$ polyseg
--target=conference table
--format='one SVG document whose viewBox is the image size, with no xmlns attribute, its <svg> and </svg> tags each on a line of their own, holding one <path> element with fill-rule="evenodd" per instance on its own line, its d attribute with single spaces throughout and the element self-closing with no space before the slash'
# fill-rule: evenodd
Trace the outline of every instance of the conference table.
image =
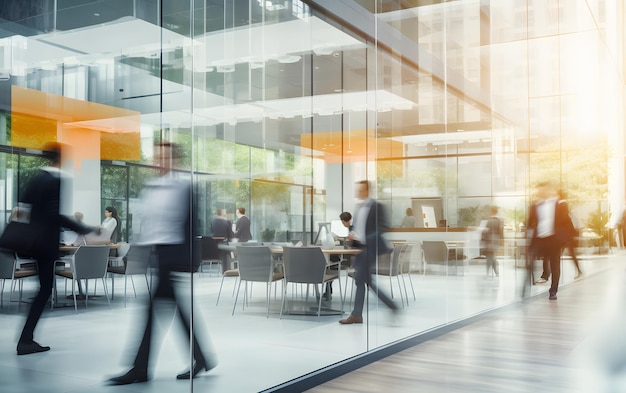
<svg viewBox="0 0 626 393">
<path fill-rule="evenodd" d="M 71 254 L 75 252 L 81 245 L 65 245 L 61 244 L 60 246 L 59 244 L 59 251 L 64 252 L 68 254 Z M 117 244 L 109 243 L 103 243 L 99 244 L 86 244 L 89 245 L 108 245 L 110 249 L 119 249 L 120 245 L 116 243 Z"/>
<path fill-rule="evenodd" d="M 338 279 L 340 287 L 341 285 L 341 273 L 342 261 L 332 262 L 330 260 L 330 255 L 341 255 L 350 257 L 358 254 L 362 252 L 362 249 L 356 248 L 345 248 L 342 246 L 337 246 L 333 248 L 320 247 L 326 259 L 328 268 L 336 266 L 338 270 Z M 269 247 L 272 255 L 276 256 L 275 265 L 280 265 L 282 263 L 281 258 L 283 254 L 283 244 L 264 244 L 260 243 L 254 245 Z M 341 309 L 338 310 L 326 307 L 322 307 L 320 311 L 320 315 L 344 315 L 344 309 L 345 293 L 341 297 Z M 311 309 L 302 309 L 290 310 L 289 315 L 304 315 L 317 316 L 317 308 Z M 223 251 L 236 253 L 237 243 L 232 243 L 228 244 L 219 244 L 218 248 Z M 316 296 L 321 296 L 317 284 L 315 287 Z"/>
</svg>

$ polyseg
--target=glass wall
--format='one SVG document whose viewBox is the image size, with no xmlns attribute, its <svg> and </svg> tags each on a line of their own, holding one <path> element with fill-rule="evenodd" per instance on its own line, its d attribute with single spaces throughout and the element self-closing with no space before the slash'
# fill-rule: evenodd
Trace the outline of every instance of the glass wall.
<svg viewBox="0 0 626 393">
<path fill-rule="evenodd" d="M 623 2 L 484 0 L 433 1 L 211 0 L 204 1 L 146 0 L 124 1 L 10 0 L 0 7 L 0 177 L 3 189 L 0 207 L 8 217 L 30 168 L 41 166 L 37 156 L 49 140 L 58 140 L 73 146 L 64 168 L 74 179 L 66 214 L 81 210 L 89 224 L 101 223 L 105 206 L 116 206 L 122 222 L 121 239 L 132 243 L 139 230 L 140 193 L 148 180 L 161 174 L 153 162 L 155 142 L 172 141 L 182 145 L 183 155 L 174 176 L 192 180 L 197 198 L 193 218 L 200 236 L 212 236 L 211 223 L 220 208 L 234 224 L 236 208 L 245 207 L 254 241 L 268 243 L 314 244 L 322 227 L 345 211 L 356 212 L 355 181 L 372 181 L 372 196 L 385 204 L 390 221 L 387 240 L 411 249 L 403 274 L 376 276 L 381 288 L 402 305 L 402 326 L 392 326 L 387 308 L 369 295 L 363 326 L 342 326 L 336 322 L 352 308 L 353 282 L 345 270 L 325 306 L 328 315 L 316 317 L 287 314 L 279 319 L 281 296 L 301 296 L 276 286 L 270 297 L 270 318 L 265 318 L 265 287 L 255 284 L 245 309 L 236 304 L 231 280 L 207 273 L 183 276 L 182 286 L 194 294 L 194 316 L 206 323 L 197 329 L 221 361 L 215 377 L 192 380 L 198 390 L 260 391 L 360 354 L 519 299 L 525 275 L 522 270 L 526 214 L 536 183 L 549 180 L 564 192 L 581 230 L 600 247 L 580 252 L 599 252 L 614 240 L 606 229 L 621 212 L 624 200 L 623 53 Z M 499 255 L 500 275 L 485 281 L 485 261 L 480 255 L 480 227 L 494 205 L 505 222 L 505 239 Z M 112 324 L 127 320 L 145 309 L 148 293 L 138 293 L 128 309 L 113 301 L 112 310 L 84 310 L 76 317 L 90 324 L 89 313 L 103 313 Z M 447 241 L 451 263 L 425 260 L 421 245 L 429 241 Z M 168 340 L 155 375 L 191 361 L 185 354 L 169 356 Z M 112 373 L 121 354 L 111 347 Z M 170 388 L 190 391 L 192 381 Z M 408 211 L 413 224 L 402 225 Z M 252 369 L 255 378 L 240 377 Z M 377 262 L 382 273 L 385 256 Z M 533 294 L 546 288 L 532 287 Z"/>
</svg>

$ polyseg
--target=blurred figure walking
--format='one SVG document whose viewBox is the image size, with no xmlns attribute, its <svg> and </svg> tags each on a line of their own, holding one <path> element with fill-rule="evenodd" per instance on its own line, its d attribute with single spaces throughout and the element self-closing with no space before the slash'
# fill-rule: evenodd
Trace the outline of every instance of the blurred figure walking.
<svg viewBox="0 0 626 393">
<path fill-rule="evenodd" d="M 90 233 L 94 228 L 86 227 L 72 218 L 60 214 L 61 170 L 61 145 L 57 143 L 52 143 L 45 146 L 44 156 L 50 160 L 50 166 L 42 167 L 36 175 L 28 182 L 23 197 L 22 202 L 30 205 L 30 225 L 33 229 L 32 236 L 37 237 L 37 248 L 30 253 L 37 261 L 40 289 L 31 304 L 27 318 L 17 345 L 17 355 L 24 355 L 51 350 L 49 346 L 42 346 L 34 341 L 34 331 L 53 289 L 55 261 L 59 258 L 59 245 L 61 228 L 68 228 L 80 234 Z"/>
<path fill-rule="evenodd" d="M 188 335 L 191 330 L 190 316 L 183 312 L 181 308 L 185 308 L 174 287 L 174 275 L 178 272 L 192 272 L 197 270 L 199 258 L 193 253 L 195 233 L 191 225 L 196 221 L 192 219 L 193 210 L 191 182 L 174 179 L 171 169 L 177 165 L 183 153 L 178 145 L 166 142 L 155 145 L 155 160 L 162 170 L 162 176 L 149 182 L 141 192 L 142 209 L 139 213 L 141 217 L 141 229 L 135 244 L 139 246 L 152 246 L 155 251 L 158 265 L 158 280 L 147 311 L 145 330 L 134 360 L 133 366 L 126 374 L 109 379 L 110 385 L 122 385 L 147 381 L 150 375 L 149 362 L 155 312 L 155 303 L 161 303 L 168 300 L 176 303 L 179 319 Z M 205 356 L 201 350 L 195 334 L 191 335 L 193 364 L 189 370 L 178 375 L 176 379 L 189 379 L 194 377 L 200 372 L 215 367 L 217 361 L 211 356 Z"/>
<path fill-rule="evenodd" d="M 487 221 L 486 227 L 481 236 L 481 247 L 485 253 L 487 274 L 488 276 L 492 268 L 496 276 L 499 276 L 498 266 L 498 262 L 495 257 L 496 252 L 499 250 L 503 236 L 503 224 L 502 219 L 498 217 L 498 206 L 491 206 L 491 215 Z"/>
<path fill-rule="evenodd" d="M 360 201 L 354 215 L 352 230 L 347 239 L 352 242 L 353 247 L 361 248 L 362 252 L 356 255 L 354 266 L 355 270 L 354 277 L 356 288 L 354 307 L 350 316 L 338 322 L 345 325 L 363 322 L 362 314 L 367 290 L 366 286 L 372 289 L 381 301 L 391 309 L 395 315 L 398 310 L 397 305 L 377 286 L 372 278 L 372 273 L 376 268 L 376 262 L 379 255 L 392 252 L 392 248 L 387 243 L 382 234 L 388 229 L 388 223 L 383 204 L 369 197 L 370 181 L 359 181 L 357 185 L 357 197 Z"/>
<path fill-rule="evenodd" d="M 542 182 L 537 187 L 537 193 L 538 201 L 530 207 L 527 229 L 529 232 L 530 244 L 528 253 L 529 257 L 529 269 L 532 269 L 532 262 L 539 257 L 544 258 L 544 263 L 548 263 L 552 275 L 549 293 L 549 300 L 557 300 L 558 285 L 560 278 L 560 258 L 563 245 L 574 236 L 575 229 L 569 215 L 567 203 L 560 203 L 557 193 L 553 185 L 548 182 Z"/>
</svg>

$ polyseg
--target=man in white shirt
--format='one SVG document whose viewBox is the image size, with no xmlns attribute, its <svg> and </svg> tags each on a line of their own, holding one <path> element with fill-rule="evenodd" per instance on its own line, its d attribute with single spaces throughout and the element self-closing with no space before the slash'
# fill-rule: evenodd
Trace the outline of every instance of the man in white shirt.
<svg viewBox="0 0 626 393">
<path fill-rule="evenodd" d="M 141 192 L 142 208 L 139 213 L 142 218 L 141 227 L 134 245 L 152 246 L 155 251 L 158 268 L 157 273 L 158 277 L 156 288 L 152 288 L 152 299 L 147 310 L 145 330 L 132 367 L 126 374 L 109 379 L 108 383 L 112 385 L 122 385 L 148 381 L 150 374 L 149 364 L 151 348 L 153 319 L 156 315 L 154 305 L 156 301 L 174 300 L 177 305 L 179 319 L 182 323 L 185 332 L 189 335 L 191 331 L 191 320 L 183 311 L 174 284 L 174 273 L 193 271 L 197 268 L 192 245 L 195 234 L 192 217 L 194 213 L 190 182 L 174 178 L 171 168 L 175 167 L 182 154 L 180 146 L 166 142 L 155 145 L 155 160 L 162 168 L 162 176 L 149 182 Z M 193 366 L 187 371 L 178 375 L 177 379 L 193 379 L 199 372 L 211 369 L 216 365 L 215 359 L 202 353 L 199 343 L 196 338 L 197 330 L 193 328 L 192 344 Z"/>
<path fill-rule="evenodd" d="M 530 238 L 529 256 L 531 263 L 536 258 L 543 258 L 544 263 L 548 264 L 552 275 L 551 286 L 549 290 L 549 300 L 557 300 L 558 283 L 560 278 L 560 259 L 562 246 L 572 237 L 575 230 L 569 215 L 567 204 L 559 202 L 556 190 L 550 182 L 542 182 L 537 187 L 537 195 L 538 201 L 530 207 L 528 224 L 527 226 Z M 543 277 L 537 282 L 546 282 L 548 277 Z M 545 267 L 544 274 L 547 272 Z"/>
<path fill-rule="evenodd" d="M 362 313 L 367 290 L 366 285 L 377 295 L 379 299 L 395 313 L 398 309 L 397 305 L 383 292 L 376 285 L 372 278 L 371 272 L 375 269 L 377 257 L 382 254 L 389 253 L 393 250 L 383 237 L 384 232 L 388 227 L 388 223 L 383 205 L 369 197 L 370 183 L 366 181 L 359 181 L 357 185 L 357 198 L 362 201 L 357 206 L 353 222 L 352 231 L 348 236 L 348 240 L 352 242 L 353 247 L 361 248 L 362 252 L 356 256 L 354 263 L 355 272 L 354 277 L 356 289 L 354 308 L 349 317 L 338 321 L 342 324 L 363 323 Z"/>
</svg>

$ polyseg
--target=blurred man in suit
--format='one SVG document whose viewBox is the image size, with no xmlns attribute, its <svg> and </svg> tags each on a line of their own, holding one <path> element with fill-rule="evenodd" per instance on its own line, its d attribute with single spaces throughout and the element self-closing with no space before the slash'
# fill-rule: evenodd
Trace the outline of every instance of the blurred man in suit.
<svg viewBox="0 0 626 393">
<path fill-rule="evenodd" d="M 498 215 L 498 206 L 491 206 L 490 210 L 491 214 L 481 235 L 481 248 L 483 249 L 486 260 L 486 272 L 488 276 L 492 268 L 496 276 L 499 276 L 498 266 L 498 262 L 496 258 L 496 253 L 500 248 L 503 237 L 503 227 L 504 227 L 502 219 Z"/>
<path fill-rule="evenodd" d="M 348 240 L 352 242 L 352 246 L 361 248 L 362 252 L 357 255 L 354 262 L 355 271 L 354 276 L 356 289 L 354 309 L 349 317 L 338 321 L 342 324 L 363 323 L 362 315 L 366 293 L 366 285 L 374 291 L 380 300 L 392 310 L 395 314 L 398 309 L 396 304 L 374 284 L 371 273 L 375 268 L 378 255 L 392 252 L 391 246 L 384 239 L 383 234 L 388 227 L 388 223 L 384 205 L 369 197 L 370 185 L 369 181 L 359 181 L 357 185 L 357 197 L 360 201 L 353 217 L 353 231 L 348 235 Z"/>
<path fill-rule="evenodd" d="M 183 312 L 184 306 L 174 287 L 175 275 L 181 272 L 196 271 L 200 259 L 194 256 L 192 244 L 195 232 L 192 227 L 193 207 L 190 182 L 173 178 L 170 170 L 183 155 L 179 146 L 168 142 L 163 142 L 155 146 L 155 160 L 161 167 L 163 176 L 148 183 L 141 193 L 142 209 L 139 213 L 142 220 L 136 245 L 154 247 L 156 253 L 158 268 L 158 280 L 147 312 L 145 330 L 132 367 L 126 374 L 109 379 L 110 385 L 121 385 L 147 381 L 149 377 L 149 364 L 155 308 L 155 303 L 159 305 L 171 300 L 176 303 L 179 319 L 182 323 L 186 333 L 190 334 L 190 317 Z M 194 328 L 194 335 L 190 338 L 192 342 L 192 355 L 194 362 L 190 370 L 178 375 L 176 379 L 187 379 L 195 377 L 199 372 L 213 368 L 216 364 L 215 359 L 202 353 Z"/>
<path fill-rule="evenodd" d="M 238 208 L 236 213 L 238 218 L 236 224 L 235 232 L 234 233 L 234 237 L 238 239 L 239 242 L 246 242 L 252 239 L 250 228 L 250 222 L 249 218 L 245 215 L 246 209 L 242 207 Z"/>
<path fill-rule="evenodd" d="M 232 239 L 234 235 L 232 229 L 232 223 L 226 217 L 226 213 L 225 209 L 217 209 L 216 216 L 213 220 L 211 226 L 211 236 L 215 238 L 223 238 L 228 241 Z"/>
<path fill-rule="evenodd" d="M 568 211 L 567 203 L 560 203 L 555 187 L 550 182 L 543 182 L 537 185 L 537 202 L 530 207 L 527 229 L 530 237 L 529 253 L 531 264 L 537 257 L 542 257 L 549 266 L 552 275 L 549 293 L 549 300 L 557 300 L 558 285 L 560 277 L 560 258 L 563 245 L 574 236 L 575 230 Z"/>
<path fill-rule="evenodd" d="M 44 167 L 28 182 L 22 199 L 23 203 L 30 204 L 30 224 L 33 229 L 33 236 L 37 236 L 37 248 L 29 255 L 36 259 L 37 263 L 40 286 L 39 292 L 33 300 L 24 326 L 17 345 L 17 354 L 22 355 L 42 352 L 50 350 L 50 346 L 42 346 L 34 341 L 34 331 L 53 288 L 55 262 L 59 257 L 59 248 L 61 228 L 67 228 L 79 234 L 86 234 L 94 229 L 85 226 L 74 220 L 59 213 L 60 207 L 61 173 L 60 169 L 61 159 L 61 145 L 57 143 L 51 143 L 45 147 L 44 156 L 50 160 L 50 166 Z"/>
</svg>

